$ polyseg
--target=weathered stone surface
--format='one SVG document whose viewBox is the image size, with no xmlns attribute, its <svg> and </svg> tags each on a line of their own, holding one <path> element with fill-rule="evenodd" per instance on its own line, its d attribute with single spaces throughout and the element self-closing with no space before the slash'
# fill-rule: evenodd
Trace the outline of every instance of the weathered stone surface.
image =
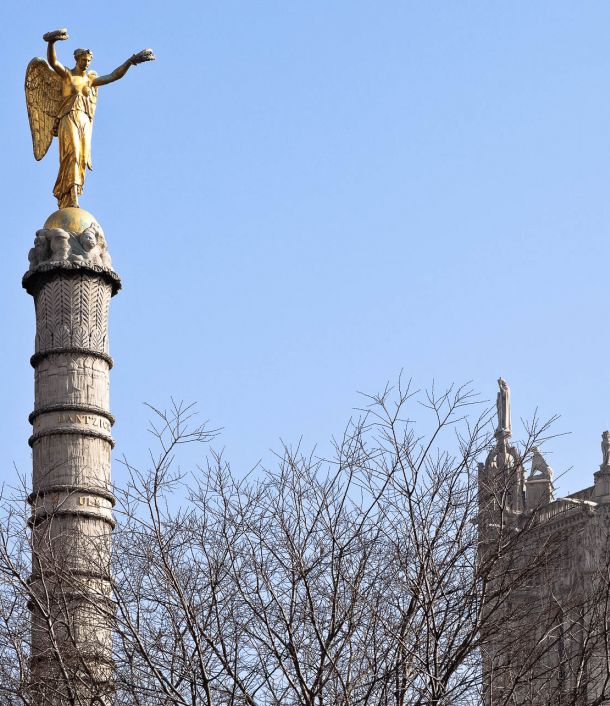
<svg viewBox="0 0 610 706">
<path fill-rule="evenodd" d="M 113 498 L 111 483 L 112 416 L 109 410 L 109 372 L 113 362 L 108 353 L 108 313 L 110 300 L 121 284 L 112 268 L 101 229 L 96 223 L 78 235 L 55 228 L 38 231 L 34 248 L 30 252 L 30 269 L 24 277 L 24 287 L 34 296 L 36 312 L 35 353 L 31 359 L 35 372 L 35 405 L 30 417 L 32 425 L 33 488 L 30 496 L 33 551 L 31 587 L 32 595 L 32 689 L 35 702 L 47 705 L 69 703 L 62 672 L 88 673 L 72 703 L 89 704 L 95 695 L 104 695 L 106 704 L 111 697 L 110 567 Z M 55 625 L 53 638 L 49 635 L 49 619 Z"/>
<path fill-rule="evenodd" d="M 33 247 L 29 251 L 28 257 L 31 271 L 44 264 L 67 261 L 78 264 L 88 264 L 109 269 L 113 268 L 102 229 L 95 221 L 94 222 L 80 232 L 72 232 L 59 228 L 45 228 L 37 231 Z"/>
<path fill-rule="evenodd" d="M 52 302 L 41 302 L 44 308 L 50 306 L 71 308 L 74 314 L 85 318 L 84 322 L 73 321 L 68 316 L 63 323 L 70 323 L 74 329 L 71 334 L 77 341 L 83 334 L 77 326 L 86 326 L 89 318 L 95 314 L 107 318 L 107 304 L 109 297 L 120 289 L 120 279 L 113 269 L 110 256 L 102 228 L 94 221 L 82 231 L 74 232 L 55 227 L 46 227 L 37 231 L 33 246 L 28 253 L 29 269 L 25 274 L 22 283 L 25 289 L 36 298 L 37 306 L 41 290 Z M 86 289 L 93 284 L 89 281 L 89 274 L 98 274 L 99 278 L 111 286 L 106 300 L 97 303 Z M 58 293 L 62 291 L 70 277 L 74 278 L 71 290 L 58 300 Z M 51 275 L 63 275 L 61 284 L 48 288 L 49 281 L 54 279 Z M 62 341 L 66 332 L 55 331 L 56 339 Z M 40 331 L 41 336 L 48 338 L 48 332 Z M 53 326 L 53 318 L 46 323 Z M 106 301 L 106 314 L 102 312 Z M 100 290 L 99 293 L 102 297 L 106 294 Z M 93 306 L 94 312 L 88 307 Z"/>
<path fill-rule="evenodd" d="M 33 467 L 33 490 L 37 492 L 59 485 L 97 487 L 106 491 L 110 491 L 110 472 L 111 444 L 100 437 L 92 437 L 76 434 L 70 435 L 49 435 L 38 438 L 32 445 Z"/>
<path fill-rule="evenodd" d="M 60 353 L 42 358 L 37 364 L 35 372 L 35 414 L 54 405 L 69 405 L 76 410 L 81 405 L 107 410 L 109 403 L 109 363 L 107 359 L 84 353 Z"/>
</svg>

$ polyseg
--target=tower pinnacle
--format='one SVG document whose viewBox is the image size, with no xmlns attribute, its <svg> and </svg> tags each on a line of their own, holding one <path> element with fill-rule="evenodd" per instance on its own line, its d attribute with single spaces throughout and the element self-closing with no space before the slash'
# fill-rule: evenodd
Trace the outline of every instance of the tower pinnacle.
<svg viewBox="0 0 610 706">
<path fill-rule="evenodd" d="M 506 381 L 501 376 L 498 380 L 499 389 L 496 402 L 498 425 L 495 434 L 496 438 L 500 439 L 506 437 L 510 437 L 512 432 L 511 423 L 510 398 L 510 389 Z"/>
</svg>

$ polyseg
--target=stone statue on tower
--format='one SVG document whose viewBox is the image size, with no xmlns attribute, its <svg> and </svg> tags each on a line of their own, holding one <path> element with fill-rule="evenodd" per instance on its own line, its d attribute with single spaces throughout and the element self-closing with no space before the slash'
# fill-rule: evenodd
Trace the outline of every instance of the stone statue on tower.
<svg viewBox="0 0 610 706">
<path fill-rule="evenodd" d="M 602 462 L 601 467 L 608 468 L 610 467 L 610 431 L 604 431 L 602 434 L 601 449 L 602 447 Z"/>
<path fill-rule="evenodd" d="M 510 436 L 512 431 L 510 409 L 510 388 L 504 379 L 501 376 L 498 380 L 499 389 L 496 400 L 498 424 L 496 432 L 496 435 Z"/>
</svg>

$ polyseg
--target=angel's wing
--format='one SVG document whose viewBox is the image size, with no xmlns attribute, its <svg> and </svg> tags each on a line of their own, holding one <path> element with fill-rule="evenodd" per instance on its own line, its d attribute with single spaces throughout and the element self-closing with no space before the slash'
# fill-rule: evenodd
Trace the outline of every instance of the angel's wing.
<svg viewBox="0 0 610 706">
<path fill-rule="evenodd" d="M 25 84 L 26 102 L 33 144 L 34 155 L 37 160 L 41 160 L 47 152 L 52 140 L 54 127 L 62 100 L 62 92 L 61 79 L 43 58 L 34 58 L 29 63 L 26 71 Z"/>
</svg>

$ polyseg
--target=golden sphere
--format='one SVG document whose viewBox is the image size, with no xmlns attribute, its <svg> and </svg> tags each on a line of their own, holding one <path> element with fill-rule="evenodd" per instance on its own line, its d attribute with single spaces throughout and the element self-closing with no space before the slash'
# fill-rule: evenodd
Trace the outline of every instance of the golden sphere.
<svg viewBox="0 0 610 706">
<path fill-rule="evenodd" d="M 90 213 L 82 208 L 67 207 L 58 210 L 51 214 L 46 220 L 44 224 L 44 229 L 62 229 L 69 232 L 80 233 L 94 223 L 97 224 L 96 218 Z"/>
</svg>

